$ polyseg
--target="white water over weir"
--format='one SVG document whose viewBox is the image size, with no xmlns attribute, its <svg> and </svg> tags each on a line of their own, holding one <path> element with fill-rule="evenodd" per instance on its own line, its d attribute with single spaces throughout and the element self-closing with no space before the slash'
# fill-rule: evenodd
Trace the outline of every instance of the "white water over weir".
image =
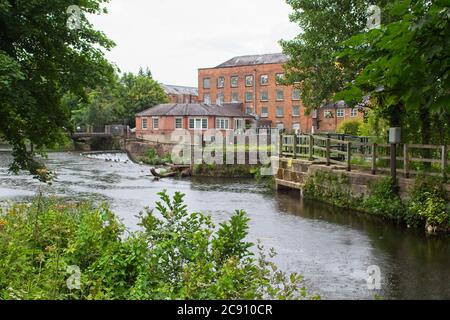
<svg viewBox="0 0 450 320">
<path fill-rule="evenodd" d="M 128 157 L 128 154 L 124 152 L 112 151 L 98 151 L 96 152 L 90 152 L 82 153 L 81 155 L 87 158 L 101 160 L 103 160 L 107 162 L 115 162 L 128 163 L 133 161 Z"/>
</svg>

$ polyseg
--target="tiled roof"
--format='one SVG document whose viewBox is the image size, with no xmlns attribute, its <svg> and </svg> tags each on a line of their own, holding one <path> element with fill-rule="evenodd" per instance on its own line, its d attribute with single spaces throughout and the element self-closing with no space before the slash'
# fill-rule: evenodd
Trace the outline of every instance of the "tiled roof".
<svg viewBox="0 0 450 320">
<path fill-rule="evenodd" d="M 136 114 L 136 116 L 216 116 L 231 117 L 254 118 L 242 111 L 242 104 L 224 104 L 223 106 L 207 104 L 161 104 Z"/>
<path fill-rule="evenodd" d="M 232 67 L 239 66 L 255 65 L 268 64 L 284 63 L 289 60 L 288 56 L 282 53 L 275 53 L 273 54 L 249 55 L 245 56 L 241 56 L 235 57 L 217 66 L 216 68 Z"/>
<path fill-rule="evenodd" d="M 170 85 L 162 84 L 162 86 L 164 90 L 167 94 L 186 95 L 193 95 L 198 96 L 198 89 L 194 87 L 180 86 Z"/>
</svg>

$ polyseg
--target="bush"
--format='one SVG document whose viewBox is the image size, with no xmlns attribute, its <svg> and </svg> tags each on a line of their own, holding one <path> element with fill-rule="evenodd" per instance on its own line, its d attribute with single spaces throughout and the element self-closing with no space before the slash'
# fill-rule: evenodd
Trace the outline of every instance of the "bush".
<svg viewBox="0 0 450 320">
<path fill-rule="evenodd" d="M 342 134 L 346 134 L 354 136 L 358 136 L 361 127 L 363 123 L 361 120 L 343 120 L 338 126 L 336 131 Z"/>
<path fill-rule="evenodd" d="M 149 209 L 140 215 L 140 231 L 128 232 L 113 213 L 105 205 L 95 208 L 87 204 L 67 205 L 52 199 L 38 199 L 30 206 L 16 204 L 0 215 L 0 299 L 263 299 L 291 299 L 307 297 L 306 289 L 300 286 L 302 278 L 296 274 L 288 275 L 280 271 L 266 256 L 262 247 L 258 245 L 257 258 L 252 252 L 253 244 L 245 241 L 248 231 L 248 218 L 243 211 L 236 211 L 229 221 L 223 223 L 216 229 L 209 216 L 199 213 L 188 213 L 181 193 L 176 193 L 172 199 L 164 192 L 160 192 L 161 201 L 156 203 L 156 213 Z M 80 290 L 69 290 L 66 282 L 68 266 L 78 266 L 81 272 Z M 272 250 L 269 257 L 275 256 Z"/>
<path fill-rule="evenodd" d="M 418 177 L 412 190 L 410 199 L 408 203 L 408 212 L 406 219 L 407 224 L 414 227 L 427 224 L 433 227 L 444 228 L 450 228 L 450 211 L 447 205 L 448 201 L 447 195 L 441 182 L 436 179 L 428 177 Z"/>
<path fill-rule="evenodd" d="M 155 149 L 149 149 L 148 151 L 142 159 L 141 158 L 142 162 L 151 165 L 163 165 L 167 163 L 172 163 L 171 155 L 167 154 L 161 157 L 158 155 Z"/>
<path fill-rule="evenodd" d="M 403 220 L 405 210 L 406 210 L 400 198 L 396 193 L 394 189 L 394 185 L 392 180 L 390 177 L 386 177 L 371 186 L 371 195 L 364 199 L 361 205 L 364 211 L 366 211 L 369 213 L 380 216 L 400 222 Z"/>
</svg>

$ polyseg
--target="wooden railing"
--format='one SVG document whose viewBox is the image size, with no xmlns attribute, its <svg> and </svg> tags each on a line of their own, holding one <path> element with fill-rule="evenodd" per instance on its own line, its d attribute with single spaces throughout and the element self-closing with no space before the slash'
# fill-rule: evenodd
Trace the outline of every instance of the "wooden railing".
<svg viewBox="0 0 450 320">
<path fill-rule="evenodd" d="M 335 164 L 344 166 L 349 171 L 356 169 L 369 169 L 374 175 L 378 172 L 386 172 L 390 171 L 390 144 L 380 144 L 365 142 L 359 142 L 354 139 L 350 141 L 315 135 L 311 135 L 281 134 L 279 155 L 294 158 L 303 158 L 312 161 L 319 161 L 323 162 L 327 165 Z M 396 146 L 396 159 L 398 166 L 398 172 L 403 173 L 405 177 L 410 177 L 411 174 L 423 173 L 421 174 L 440 176 L 446 179 L 449 174 L 448 169 L 448 163 L 450 146 L 442 145 L 402 144 Z M 416 168 L 422 166 L 422 171 Z"/>
</svg>

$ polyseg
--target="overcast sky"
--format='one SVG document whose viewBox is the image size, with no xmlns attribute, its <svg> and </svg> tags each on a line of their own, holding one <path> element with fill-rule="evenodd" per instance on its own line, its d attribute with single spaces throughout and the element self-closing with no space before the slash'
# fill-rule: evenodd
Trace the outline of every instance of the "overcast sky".
<svg viewBox="0 0 450 320">
<path fill-rule="evenodd" d="M 108 59 L 118 65 L 122 72 L 137 72 L 140 66 L 149 67 L 155 79 L 166 84 L 197 86 L 197 68 L 213 67 L 235 56 L 242 55 L 282 52 L 277 40 L 292 38 L 299 33 L 299 26 L 290 22 L 288 16 L 292 8 L 283 0 L 114 0 L 106 5 L 109 11 L 108 15 L 92 16 L 88 18 L 96 28 L 105 32 L 108 37 L 115 41 L 117 46 L 107 54 Z"/>
</svg>

